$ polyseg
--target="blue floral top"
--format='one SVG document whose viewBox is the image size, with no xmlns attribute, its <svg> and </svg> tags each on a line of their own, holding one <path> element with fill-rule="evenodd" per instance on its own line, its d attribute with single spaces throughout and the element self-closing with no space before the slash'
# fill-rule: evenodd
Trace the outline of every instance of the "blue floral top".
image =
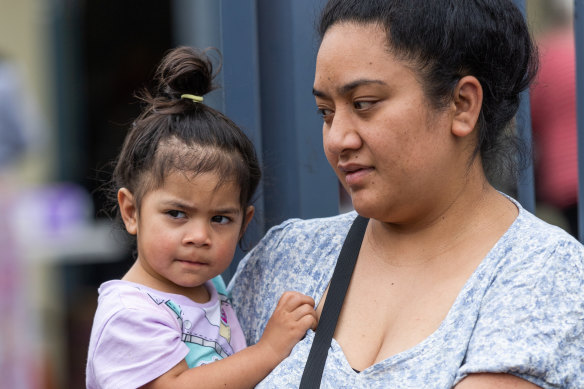
<svg viewBox="0 0 584 389">
<path fill-rule="evenodd" d="M 517 204 L 520 215 L 483 260 L 464 286 L 440 327 L 419 344 L 357 373 L 349 365 L 338 343 L 333 339 L 323 374 L 322 388 L 451 388 L 468 374 L 482 372 L 513 374 L 544 388 L 584 388 L 584 247 L 564 231 L 540 220 Z M 343 241 L 356 214 L 352 212 L 334 217 L 308 220 L 289 220 L 271 229 L 258 245 L 243 259 L 229 287 L 235 309 L 249 345 L 257 342 L 282 293 L 287 290 L 295 290 L 311 296 L 318 302 L 328 285 Z M 297 388 L 315 334 L 309 330 L 306 337 L 296 345 L 290 354 L 257 388 Z"/>
</svg>

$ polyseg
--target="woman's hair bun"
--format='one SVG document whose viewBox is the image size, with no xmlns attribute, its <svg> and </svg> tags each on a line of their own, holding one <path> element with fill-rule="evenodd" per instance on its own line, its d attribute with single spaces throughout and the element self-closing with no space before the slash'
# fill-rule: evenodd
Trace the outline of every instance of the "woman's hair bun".
<svg viewBox="0 0 584 389">
<path fill-rule="evenodd" d="M 155 77 L 157 84 L 157 94 L 173 99 L 180 99 L 182 94 L 192 94 L 202 96 L 216 88 L 212 82 L 216 74 L 213 73 L 213 65 L 210 58 L 207 54 L 207 50 L 203 51 L 190 47 L 182 46 L 171 50 L 165 56 L 157 69 Z"/>
</svg>

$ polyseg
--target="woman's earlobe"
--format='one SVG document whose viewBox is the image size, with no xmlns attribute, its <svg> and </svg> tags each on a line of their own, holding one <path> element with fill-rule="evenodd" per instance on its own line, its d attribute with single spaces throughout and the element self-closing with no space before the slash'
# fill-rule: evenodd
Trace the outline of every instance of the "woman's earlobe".
<svg viewBox="0 0 584 389">
<path fill-rule="evenodd" d="M 466 136 L 473 132 L 478 120 L 482 106 L 483 94 L 482 86 L 476 77 L 472 76 L 465 76 L 459 80 L 454 93 L 455 114 L 453 119 L 452 130 L 453 135 L 460 137 Z"/>
<path fill-rule="evenodd" d="M 137 235 L 137 209 L 135 203 L 134 198 L 131 192 L 126 188 L 121 188 L 118 192 L 117 196 L 120 213 L 126 229 L 129 234 L 133 235 Z"/>
</svg>

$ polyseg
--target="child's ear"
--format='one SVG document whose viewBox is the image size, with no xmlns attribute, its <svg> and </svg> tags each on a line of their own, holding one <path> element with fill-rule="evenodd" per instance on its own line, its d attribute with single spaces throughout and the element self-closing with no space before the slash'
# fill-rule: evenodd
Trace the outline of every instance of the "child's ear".
<svg viewBox="0 0 584 389">
<path fill-rule="evenodd" d="M 118 192 L 117 197 L 121 216 L 126 228 L 127 232 L 132 235 L 137 235 L 137 209 L 135 204 L 134 197 L 130 191 L 126 188 L 121 188 Z"/>
<path fill-rule="evenodd" d="M 253 206 L 248 206 L 245 211 L 244 219 L 243 220 L 242 227 L 240 232 L 239 239 L 241 239 L 249 224 L 249 223 L 252 219 L 255 212 L 255 207 Z"/>
<path fill-rule="evenodd" d="M 460 79 L 455 89 L 454 98 L 454 102 L 456 109 L 452 125 L 452 132 L 454 136 L 463 137 L 472 133 L 477 123 L 479 115 L 481 110 L 483 98 L 483 92 L 482 87 L 478 79 L 473 76 L 466 76 Z"/>
</svg>

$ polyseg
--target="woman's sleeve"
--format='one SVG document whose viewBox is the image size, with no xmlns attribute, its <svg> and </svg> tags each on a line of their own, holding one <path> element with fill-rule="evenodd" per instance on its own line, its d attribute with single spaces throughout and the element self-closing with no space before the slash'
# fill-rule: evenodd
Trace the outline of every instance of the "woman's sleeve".
<svg viewBox="0 0 584 389">
<path fill-rule="evenodd" d="M 476 325 L 468 345 L 466 356 L 457 378 L 457 382 L 471 373 L 503 373 L 512 374 L 529 381 L 543 388 L 584 388 L 584 272 L 582 247 L 574 242 L 569 241 L 561 244 L 552 252 L 534 253 L 520 266 L 504 268 L 493 281 L 484 297 Z"/>
</svg>

